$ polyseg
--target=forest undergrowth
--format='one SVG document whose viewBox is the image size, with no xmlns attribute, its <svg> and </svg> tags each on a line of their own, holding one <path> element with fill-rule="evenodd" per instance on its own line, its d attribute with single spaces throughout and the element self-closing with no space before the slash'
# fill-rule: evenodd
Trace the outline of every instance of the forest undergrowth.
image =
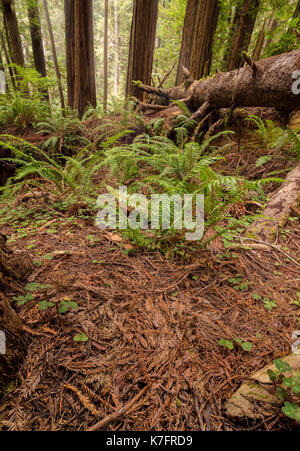
<svg viewBox="0 0 300 451">
<path fill-rule="evenodd" d="M 41 111 L 35 103 L 21 97 L 0 109 L 1 137 L 1 169 L 0 232 L 9 236 L 9 245 L 17 255 L 28 255 L 32 260 L 32 272 L 26 284 L 16 287 L 7 295 L 21 316 L 28 347 L 17 377 L 3 392 L 0 410 L 0 429 L 35 430 L 86 430 L 90 428 L 114 430 L 231 430 L 292 430 L 298 426 L 281 412 L 250 422 L 235 421 L 227 417 L 224 409 L 225 403 L 244 379 L 252 372 L 290 352 L 292 332 L 299 327 L 299 233 L 299 207 L 294 207 L 284 229 L 279 230 L 273 248 L 252 240 L 244 241 L 249 225 L 261 215 L 269 194 L 280 186 L 289 170 L 299 164 L 300 140 L 297 130 L 281 128 L 276 120 L 262 118 L 265 110 L 242 110 L 240 122 L 231 122 L 225 111 L 221 128 L 213 132 L 191 120 L 189 109 L 178 103 L 171 118 L 144 115 L 129 102 L 124 106 L 115 104 L 109 115 L 90 109 L 81 121 L 70 111 Z M 205 232 L 202 241 L 186 242 L 183 232 L 174 228 L 153 230 L 100 230 L 95 225 L 97 196 L 107 192 L 116 196 L 120 185 L 127 187 L 129 196 L 140 193 L 148 197 L 153 193 L 205 195 Z"/>
</svg>

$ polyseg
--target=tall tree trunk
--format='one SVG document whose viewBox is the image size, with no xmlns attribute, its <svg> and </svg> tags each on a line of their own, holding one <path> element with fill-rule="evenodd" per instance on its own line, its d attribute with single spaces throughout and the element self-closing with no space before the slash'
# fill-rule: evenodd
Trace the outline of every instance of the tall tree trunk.
<svg viewBox="0 0 300 451">
<path fill-rule="evenodd" d="M 16 90 L 15 75 L 13 70 L 10 66 L 11 63 L 8 51 L 6 45 L 4 37 L 1 31 L 0 32 L 0 37 L 1 45 L 3 50 L 7 65 L 8 65 L 8 69 L 10 76 L 12 84 L 14 90 Z"/>
<path fill-rule="evenodd" d="M 293 18 L 300 18 L 300 0 L 298 0 L 298 2 L 294 13 Z"/>
<path fill-rule="evenodd" d="M 119 17 L 118 4 L 118 0 L 114 0 L 114 24 L 115 46 L 115 59 L 114 80 L 114 94 L 116 97 L 119 93 L 120 71 L 119 73 L 120 53 L 120 24 Z"/>
<path fill-rule="evenodd" d="M 61 106 L 64 111 L 65 108 L 65 104 L 63 91 L 62 84 L 61 75 L 58 63 L 55 43 L 52 25 L 49 13 L 48 7 L 47 0 L 43 0 L 43 2 L 48 29 L 51 44 L 53 60 L 55 68 L 58 85 L 58 89 Z"/>
<path fill-rule="evenodd" d="M 104 111 L 106 114 L 107 110 L 108 90 L 108 13 L 109 15 L 108 6 L 108 0 L 105 0 L 105 8 L 104 29 L 104 84 L 103 101 L 103 105 Z"/>
<path fill-rule="evenodd" d="M 93 17 L 93 0 L 65 0 L 66 39 L 67 53 L 67 66 L 69 102 L 69 106 L 77 110 L 81 118 L 88 105 L 96 107 L 96 80 L 95 71 L 94 48 Z"/>
<path fill-rule="evenodd" d="M 268 46 L 269 46 L 272 41 L 272 37 L 271 36 L 276 28 L 278 24 L 277 20 L 275 18 L 271 18 L 268 23 L 267 38 L 264 43 L 262 51 L 264 52 Z"/>
<path fill-rule="evenodd" d="M 265 38 L 266 20 L 265 20 L 262 27 L 259 32 L 258 35 L 252 57 L 255 60 L 253 61 L 259 60 L 263 47 Z"/>
<path fill-rule="evenodd" d="M 141 92 L 137 87 L 133 85 L 132 81 L 141 81 L 147 84 L 151 84 L 151 79 L 153 64 L 153 59 L 155 43 L 158 12 L 158 0 L 134 0 L 133 7 L 133 15 L 131 29 L 127 78 L 126 89 L 126 96 L 134 96 L 142 100 L 145 98 L 145 93 Z"/>
<path fill-rule="evenodd" d="M 39 9 L 37 0 L 27 0 L 27 4 L 29 24 L 30 30 L 33 53 L 35 66 L 36 70 L 43 76 L 41 77 L 46 77 L 47 75 L 42 36 Z"/>
<path fill-rule="evenodd" d="M 20 66 L 24 67 L 25 63 L 22 45 L 21 37 L 19 31 L 18 23 L 14 6 L 13 0 L 1 0 L 2 4 L 4 21 L 8 36 L 10 48 L 11 48 L 11 54 L 12 62 Z"/>
<path fill-rule="evenodd" d="M 219 10 L 219 0 L 188 0 L 186 10 L 183 35 L 176 82 L 177 85 L 184 81 L 184 75 L 182 69 L 182 65 L 188 68 L 191 74 L 194 79 L 199 79 L 209 74 L 211 66 L 213 39 L 218 20 Z"/>
<path fill-rule="evenodd" d="M 6 246 L 6 239 L 4 235 L 0 234 L 0 330 L 6 335 L 6 349 L 5 349 L 2 333 L 0 340 L 0 390 L 13 380 L 24 355 L 25 345 L 24 335 L 20 318 L 11 306 L 4 293 L 8 289 L 18 280 L 22 279 L 27 275 L 31 265 L 27 260 L 21 262 L 19 258 L 16 258 Z"/>
<path fill-rule="evenodd" d="M 40 19 L 40 15 L 38 3 L 38 0 L 27 0 L 27 4 L 29 24 L 31 37 L 32 46 L 35 68 L 40 73 L 42 77 L 46 77 L 47 75 L 43 43 L 41 27 Z M 42 94 L 43 93 L 46 99 L 49 99 L 48 92 L 47 90 L 43 90 Z"/>
<path fill-rule="evenodd" d="M 8 88 L 6 79 L 5 68 L 4 63 L 2 57 L 2 52 L 0 49 L 0 78 L 1 76 L 0 83 L 0 94 L 4 94 L 6 93 Z M 4 73 L 5 83 L 4 80 L 2 78 L 2 76 Z M 3 86 L 2 84 L 3 82 Z"/>
<path fill-rule="evenodd" d="M 249 46 L 257 15 L 260 4 L 260 0 L 244 0 L 243 4 L 237 8 L 233 22 L 233 27 L 232 40 L 230 40 L 229 45 L 231 51 L 226 53 L 228 53 L 228 57 L 226 62 L 228 71 L 241 67 L 243 63 L 242 52 L 245 51 L 247 52 Z"/>
<path fill-rule="evenodd" d="M 74 97 L 75 75 L 75 41 L 74 37 L 75 35 L 74 28 L 75 24 L 74 11 L 74 7 L 73 0 L 65 0 L 64 4 L 65 14 L 65 23 L 66 45 L 66 55 L 67 77 L 68 106 L 73 109 L 75 108 L 74 103 Z"/>
</svg>

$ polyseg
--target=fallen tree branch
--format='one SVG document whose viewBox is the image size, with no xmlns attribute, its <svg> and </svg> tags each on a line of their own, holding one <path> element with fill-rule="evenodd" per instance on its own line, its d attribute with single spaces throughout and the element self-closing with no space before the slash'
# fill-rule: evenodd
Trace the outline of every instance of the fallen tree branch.
<svg viewBox="0 0 300 451">
<path fill-rule="evenodd" d="M 107 416 L 88 429 L 87 431 L 97 431 L 103 428 L 108 424 L 118 419 L 126 414 L 133 406 L 144 394 L 149 388 L 149 385 L 147 385 L 131 400 L 122 408 L 119 410 Z"/>
</svg>

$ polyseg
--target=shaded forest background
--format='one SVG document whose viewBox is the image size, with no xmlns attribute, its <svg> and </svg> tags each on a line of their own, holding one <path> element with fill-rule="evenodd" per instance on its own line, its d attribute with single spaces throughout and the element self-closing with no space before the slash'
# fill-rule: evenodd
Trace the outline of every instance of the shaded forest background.
<svg viewBox="0 0 300 451">
<path fill-rule="evenodd" d="M 299 13 L 299 2 L 295 0 L 265 0 L 254 2 L 254 9 L 251 13 L 253 21 L 253 31 L 249 36 L 249 44 L 245 43 L 246 50 L 256 59 L 267 57 L 289 51 L 295 48 L 298 37 L 292 30 L 296 26 Z M 159 3 L 153 70 L 153 80 L 157 84 L 171 68 L 175 64 L 176 68 L 172 72 L 165 84 L 166 88 L 174 86 L 176 81 L 182 81 L 177 75 L 177 64 L 179 59 L 186 9 L 188 0 L 164 0 Z M 129 0 L 113 0 L 108 3 L 108 84 L 109 100 L 112 101 L 113 96 L 124 96 L 125 92 L 133 1 Z M 207 74 L 220 70 L 232 69 L 240 65 L 234 62 L 229 63 L 229 54 L 233 44 L 232 39 L 234 25 L 239 9 L 244 6 L 247 2 L 240 0 L 221 0 L 213 40 L 211 67 Z M 103 76 L 104 64 L 105 8 L 105 2 L 101 0 L 94 0 L 94 37 L 95 59 L 97 90 L 97 98 L 102 99 L 104 92 Z M 60 70 L 62 74 L 64 92 L 67 88 L 64 4 L 63 0 L 48 0 L 48 6 L 52 24 L 54 37 Z M 15 5 L 21 38 L 26 67 L 34 67 L 27 6 L 27 2 L 15 0 Z M 48 77 L 55 79 L 55 70 L 52 57 L 52 52 L 45 14 L 42 2 L 40 2 L 41 27 Z M 59 98 L 53 85 L 50 93 L 52 102 Z M 5 62 L 5 56 L 1 48 L 1 59 Z M 190 32 L 197 33 L 191 25 Z M 3 23 L 1 23 L 2 35 L 4 35 Z M 190 0 L 190 9 L 194 6 Z"/>
</svg>

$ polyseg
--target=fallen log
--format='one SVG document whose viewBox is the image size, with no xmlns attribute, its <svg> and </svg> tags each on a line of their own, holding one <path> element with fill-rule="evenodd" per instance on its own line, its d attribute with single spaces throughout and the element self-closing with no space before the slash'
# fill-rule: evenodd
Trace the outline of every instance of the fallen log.
<svg viewBox="0 0 300 451">
<path fill-rule="evenodd" d="M 262 213 L 262 218 L 260 218 L 250 226 L 247 232 L 247 236 L 255 238 L 259 238 L 265 241 L 270 242 L 275 239 L 278 233 L 278 229 L 283 227 L 286 223 L 291 212 L 292 207 L 297 205 L 300 199 L 300 165 L 299 165 L 291 171 L 280 188 L 273 193 L 266 207 Z"/>
<path fill-rule="evenodd" d="M 245 54 L 246 66 L 237 70 L 224 73 L 220 72 L 209 78 L 196 81 L 191 78 L 188 70 L 184 69 L 186 82 L 174 88 L 167 89 L 155 88 L 139 83 L 140 89 L 157 96 L 159 104 L 167 105 L 173 100 L 183 100 L 191 110 L 195 111 L 193 119 L 200 120 L 213 109 L 243 107 L 273 107 L 282 112 L 289 113 L 300 106 L 299 82 L 295 78 L 295 72 L 300 69 L 300 50 L 295 50 L 288 53 L 277 55 L 255 62 Z"/>
</svg>

